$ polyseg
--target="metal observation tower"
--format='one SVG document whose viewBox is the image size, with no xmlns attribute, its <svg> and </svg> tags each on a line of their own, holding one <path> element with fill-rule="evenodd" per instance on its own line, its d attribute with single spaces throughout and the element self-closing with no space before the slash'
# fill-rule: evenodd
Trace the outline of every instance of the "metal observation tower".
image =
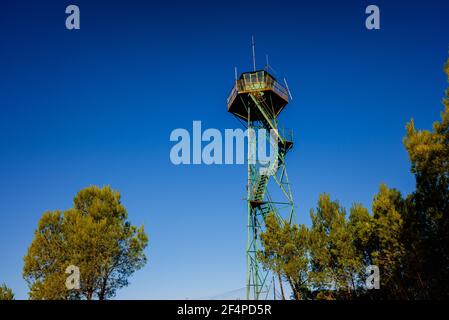
<svg viewBox="0 0 449 320">
<path fill-rule="evenodd" d="M 279 220 L 283 219 L 289 222 L 296 223 L 293 199 L 287 173 L 285 160 L 287 153 L 293 148 L 292 133 L 279 128 L 277 118 L 289 101 L 290 93 L 285 79 L 285 88 L 269 72 L 269 65 L 263 70 L 256 70 L 254 62 L 254 71 L 242 73 L 239 78 L 236 77 L 235 84 L 227 100 L 228 111 L 240 119 L 248 130 L 247 148 L 248 152 L 247 160 L 248 168 L 247 193 L 247 223 L 248 233 L 246 253 L 247 261 L 247 276 L 246 299 L 270 299 L 275 292 L 275 277 L 263 267 L 257 253 L 261 248 L 260 235 L 265 229 L 265 219 L 269 213 L 274 213 Z M 253 159 L 254 153 L 250 152 L 251 148 L 260 147 L 262 141 L 254 141 L 262 139 L 259 134 L 253 135 L 249 134 L 250 130 L 257 131 L 262 128 L 266 130 L 264 143 L 273 143 L 273 140 L 277 140 L 277 167 L 270 172 L 264 173 L 260 169 L 262 165 Z M 270 131 L 276 135 L 276 139 L 270 139 Z M 254 58 L 254 43 L 253 45 L 253 60 Z"/>
</svg>

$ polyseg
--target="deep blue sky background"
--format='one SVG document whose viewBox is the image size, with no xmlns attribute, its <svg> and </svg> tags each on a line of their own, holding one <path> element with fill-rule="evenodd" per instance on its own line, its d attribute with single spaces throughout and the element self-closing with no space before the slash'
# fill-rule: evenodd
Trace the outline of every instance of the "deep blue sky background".
<svg viewBox="0 0 449 320">
<path fill-rule="evenodd" d="M 266 53 L 270 53 L 270 62 L 281 76 L 286 75 L 295 100 L 283 111 L 280 121 L 295 132 L 295 147 L 287 161 L 300 223 L 309 223 L 309 211 L 315 204 L 320 193 L 327 192 L 348 208 L 355 201 L 369 206 L 381 181 L 406 193 L 414 189 L 414 181 L 402 142 L 406 122 L 414 116 L 418 128 L 430 128 L 442 109 L 441 101 L 447 84 L 442 68 L 448 55 L 449 35 L 449 1 L 265 1 L 225 2 L 166 1 L 155 3 L 140 1 L 10 1 L 0 4 L 0 280 L 13 288 L 19 298 L 27 298 L 27 287 L 21 276 L 24 256 L 40 217 L 45 210 L 69 208 L 77 191 L 91 184 L 109 185 L 120 191 L 133 224 L 144 224 L 149 235 L 148 264 L 131 279 L 131 285 L 119 292 L 117 298 L 202 298 L 243 287 L 245 283 L 246 212 L 245 203 L 246 166 L 173 166 L 169 160 L 170 132 L 177 127 L 191 128 L 193 120 L 201 120 L 206 128 L 236 128 L 239 124 L 226 110 L 226 98 L 232 86 L 235 66 L 241 71 L 251 69 L 250 37 L 254 34 L 257 44 L 258 66 L 263 67 Z M 76 3 L 81 8 L 81 31 L 65 30 L 65 6 Z M 368 4 L 378 4 L 381 10 L 381 31 L 365 30 L 365 9 Z"/>
</svg>

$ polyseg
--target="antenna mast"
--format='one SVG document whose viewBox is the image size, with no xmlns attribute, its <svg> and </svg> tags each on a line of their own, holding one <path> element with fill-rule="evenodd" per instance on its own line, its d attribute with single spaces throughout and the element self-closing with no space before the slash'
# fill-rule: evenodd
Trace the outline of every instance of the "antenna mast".
<svg viewBox="0 0 449 320">
<path fill-rule="evenodd" d="M 284 76 L 284 82 L 288 93 L 291 100 L 293 100 L 293 98 L 290 91 L 286 78 Z"/>
<path fill-rule="evenodd" d="M 253 71 L 256 71 L 256 62 L 255 58 L 256 60 L 255 55 L 255 45 L 254 36 L 252 36 L 252 50 L 253 66 Z"/>
</svg>

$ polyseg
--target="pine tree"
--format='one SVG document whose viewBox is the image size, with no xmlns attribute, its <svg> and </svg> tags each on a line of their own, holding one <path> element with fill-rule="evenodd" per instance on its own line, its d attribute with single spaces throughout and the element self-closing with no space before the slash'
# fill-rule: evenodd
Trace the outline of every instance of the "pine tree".
<svg viewBox="0 0 449 320">
<path fill-rule="evenodd" d="M 285 294 L 282 285 L 284 278 L 289 284 L 291 289 L 294 294 L 295 299 L 303 299 L 307 298 L 309 294 L 307 282 L 308 280 L 308 246 L 307 248 L 308 239 L 307 228 L 303 225 L 300 226 L 292 225 L 286 221 L 278 219 L 272 212 L 266 219 L 266 231 L 261 234 L 261 239 L 264 250 L 259 252 L 258 255 L 266 269 L 272 270 L 278 277 L 279 282 L 281 286 L 281 292 L 284 300 Z"/>
<path fill-rule="evenodd" d="M 449 296 L 449 289 L 447 285 L 449 281 L 449 87 L 443 102 L 444 110 L 441 114 L 441 120 L 433 123 L 433 130 L 416 130 L 413 118 L 407 125 L 407 135 L 404 139 L 404 143 L 410 158 L 412 171 L 416 179 L 416 191 L 408 198 L 408 213 L 406 217 L 405 226 L 407 233 L 406 241 L 408 254 L 407 259 L 407 275 L 410 282 L 415 284 L 412 293 L 414 298 L 433 298 L 440 299 Z M 449 59 L 444 67 L 449 80 Z"/>
<path fill-rule="evenodd" d="M 131 225 L 127 218 L 127 212 L 120 200 L 120 194 L 107 186 L 102 188 L 91 186 L 79 192 L 74 199 L 74 208 L 64 211 L 45 212 L 40 221 L 33 240 L 24 259 L 23 275 L 29 285 L 31 299 L 92 299 L 97 298 L 101 300 L 113 297 L 118 289 L 128 285 L 128 278 L 135 271 L 143 267 L 146 261 L 144 250 L 147 245 L 148 239 L 143 227 L 138 228 Z M 68 276 L 64 271 L 71 265 L 78 267 L 80 271 L 80 288 L 76 290 L 68 290 L 66 286 L 66 280 Z"/>
<path fill-rule="evenodd" d="M 356 287 L 356 275 L 362 267 L 362 258 L 357 252 L 355 244 L 355 240 L 349 225 L 344 208 L 336 201 L 331 201 L 330 196 L 326 194 L 322 194 L 319 198 L 318 205 L 316 211 L 311 210 L 312 225 L 310 231 L 310 253 L 312 269 L 311 274 L 312 286 L 321 291 L 328 292 L 327 298 L 354 298 Z"/>
</svg>

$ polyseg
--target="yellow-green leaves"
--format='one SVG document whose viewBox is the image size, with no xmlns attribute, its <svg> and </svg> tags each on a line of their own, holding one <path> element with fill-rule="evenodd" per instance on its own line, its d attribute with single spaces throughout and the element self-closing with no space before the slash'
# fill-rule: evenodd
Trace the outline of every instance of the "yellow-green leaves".
<svg viewBox="0 0 449 320">
<path fill-rule="evenodd" d="M 65 211 L 45 212 L 40 221 L 33 240 L 24 259 L 24 267 L 23 274 L 30 287 L 30 299 L 106 299 L 115 295 L 116 290 L 127 285 L 129 276 L 144 265 L 146 261 L 144 250 L 148 242 L 143 226 L 138 228 L 130 224 L 127 220 L 127 213 L 120 201 L 120 194 L 107 186 L 102 188 L 92 186 L 78 192 L 74 200 L 74 208 Z M 80 288 L 68 290 L 66 286 L 66 268 L 72 265 L 80 269 Z"/>
<path fill-rule="evenodd" d="M 257 254 L 266 268 L 272 270 L 277 274 L 279 279 L 283 278 L 288 281 L 295 296 L 298 299 L 302 298 L 307 291 L 307 276 L 308 260 L 307 256 L 308 244 L 307 227 L 292 225 L 276 216 L 272 213 L 266 217 L 266 230 L 261 236 L 261 241 L 265 249 Z"/>
<path fill-rule="evenodd" d="M 11 288 L 7 287 L 6 284 L 2 284 L 0 287 L 0 300 L 13 300 L 14 298 L 14 294 Z"/>
</svg>

